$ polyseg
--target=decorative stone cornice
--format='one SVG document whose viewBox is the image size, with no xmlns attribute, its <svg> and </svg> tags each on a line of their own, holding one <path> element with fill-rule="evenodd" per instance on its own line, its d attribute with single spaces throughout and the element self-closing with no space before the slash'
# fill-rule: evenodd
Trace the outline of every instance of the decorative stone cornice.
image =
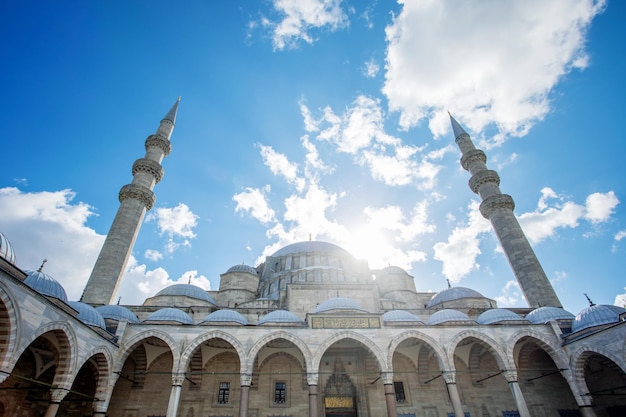
<svg viewBox="0 0 626 417">
<path fill-rule="evenodd" d="M 500 178 L 496 171 L 490 170 L 483 170 L 478 172 L 471 177 L 469 181 L 469 187 L 474 193 L 478 194 L 480 186 L 481 186 L 487 183 L 496 183 L 496 185 L 500 185 Z"/>
<path fill-rule="evenodd" d="M 140 158 L 135 161 L 132 168 L 132 174 L 135 175 L 139 172 L 143 172 L 148 173 L 154 177 L 157 183 L 163 178 L 164 171 L 161 165 L 157 162 L 150 159 L 144 158 Z"/>
<path fill-rule="evenodd" d="M 479 149 L 474 149 L 465 153 L 462 157 L 460 161 L 462 166 L 465 170 L 469 171 L 469 167 L 472 163 L 477 162 L 481 162 L 485 164 L 487 160 L 485 153 Z"/>
<path fill-rule="evenodd" d="M 144 186 L 133 184 L 127 184 L 121 188 L 118 196 L 120 203 L 127 199 L 134 199 L 142 202 L 145 206 L 148 211 L 153 207 L 156 201 L 155 194 L 150 190 Z"/>
<path fill-rule="evenodd" d="M 490 219 L 492 213 L 496 210 L 504 208 L 513 211 L 515 207 L 514 201 L 510 195 L 504 194 L 497 194 L 486 199 L 481 203 L 479 209 L 484 218 Z"/>
<path fill-rule="evenodd" d="M 156 147 L 160 148 L 163 152 L 164 156 L 168 156 L 171 151 L 171 142 L 165 138 L 159 135 L 150 135 L 146 140 L 145 145 L 146 151 L 152 147 Z"/>
<path fill-rule="evenodd" d="M 470 137 L 468 133 L 464 132 L 463 133 L 459 135 L 455 138 L 455 142 L 458 144 L 461 140 L 470 140 Z"/>
</svg>

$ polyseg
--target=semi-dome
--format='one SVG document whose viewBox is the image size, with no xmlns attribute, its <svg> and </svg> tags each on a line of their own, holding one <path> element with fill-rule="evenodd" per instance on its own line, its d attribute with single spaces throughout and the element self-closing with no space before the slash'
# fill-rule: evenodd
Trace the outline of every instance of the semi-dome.
<svg viewBox="0 0 626 417">
<path fill-rule="evenodd" d="M 145 322 L 155 321 L 166 322 L 177 322 L 183 324 L 194 324 L 192 319 L 188 314 L 181 310 L 176 308 L 162 308 L 150 314 L 144 321 Z"/>
<path fill-rule="evenodd" d="M 253 267 L 248 265 L 242 264 L 238 264 L 240 265 L 235 265 L 229 268 L 226 272 L 227 273 L 238 272 L 242 272 L 249 273 L 254 275 L 258 275 L 258 274 L 257 270 Z"/>
<path fill-rule="evenodd" d="M 457 310 L 451 309 L 444 309 L 436 312 L 428 319 L 427 324 L 430 325 L 435 325 L 448 322 L 453 322 L 474 321 L 464 313 Z"/>
<path fill-rule="evenodd" d="M 275 257 L 284 256 L 290 254 L 300 253 L 305 252 L 339 252 L 343 254 L 349 254 L 346 250 L 334 244 L 328 242 L 320 241 L 303 241 L 288 245 L 280 249 L 271 256 Z"/>
<path fill-rule="evenodd" d="M 392 310 L 383 314 L 383 322 L 410 322 L 423 323 L 417 316 L 407 311 L 401 310 Z"/>
<path fill-rule="evenodd" d="M 69 304 L 74 310 L 78 311 L 78 315 L 77 318 L 87 325 L 96 326 L 101 328 L 106 329 L 105 321 L 102 315 L 93 307 L 87 304 L 80 302 L 74 301 L 70 301 Z"/>
<path fill-rule="evenodd" d="M 68 304 L 67 294 L 61 284 L 49 275 L 40 271 L 27 271 L 27 277 L 23 282 L 33 289 L 44 295 L 56 298 Z"/>
<path fill-rule="evenodd" d="M 16 264 L 16 259 L 15 254 L 13 248 L 11 244 L 5 236 L 0 232 L 0 256 L 8 262 L 14 265 Z"/>
<path fill-rule="evenodd" d="M 105 319 L 120 321 L 124 320 L 133 323 L 138 323 L 139 321 L 136 315 L 132 311 L 127 308 L 123 306 L 117 305 L 105 305 L 96 307 L 96 311 Z"/>
<path fill-rule="evenodd" d="M 534 324 L 542 324 L 546 323 L 550 321 L 559 320 L 572 320 L 575 318 L 574 314 L 567 311 L 562 308 L 556 307 L 544 306 L 536 309 L 527 314 L 525 318 L 530 322 Z"/>
<path fill-rule="evenodd" d="M 190 284 L 174 284 L 159 291 L 154 297 L 163 296 L 183 296 L 197 299 L 208 302 L 215 305 L 214 299 L 203 289 L 197 286 Z"/>
<path fill-rule="evenodd" d="M 299 324 L 303 323 L 302 319 L 301 319 L 295 314 L 285 310 L 276 310 L 269 313 L 264 316 L 259 320 L 258 324 L 275 323 L 295 323 Z"/>
<path fill-rule="evenodd" d="M 367 310 L 363 309 L 357 302 L 349 298 L 341 297 L 337 297 L 326 300 L 318 305 L 315 310 L 315 313 L 321 313 L 326 311 L 335 310 L 359 310 L 363 312 L 367 312 Z"/>
<path fill-rule="evenodd" d="M 484 296 L 478 292 L 474 290 L 468 288 L 462 287 L 451 287 L 439 292 L 432 297 L 427 306 L 429 308 L 445 302 L 467 298 L 484 298 Z"/>
<path fill-rule="evenodd" d="M 233 310 L 227 309 L 222 309 L 209 314 L 204 318 L 203 322 L 232 322 L 237 323 L 243 325 L 248 325 L 248 320 L 244 316 L 237 312 Z"/>
<path fill-rule="evenodd" d="M 524 322 L 529 322 L 517 314 L 507 309 L 496 308 L 498 309 L 494 309 L 488 310 L 479 315 L 476 321 L 479 324 L 491 324 L 503 322 L 509 322 L 513 321 Z"/>
<path fill-rule="evenodd" d="M 593 305 L 581 311 L 575 318 L 572 324 L 572 333 L 596 326 L 607 324 L 615 323 L 619 322 L 619 315 L 626 312 L 626 309 L 613 305 Z"/>
</svg>

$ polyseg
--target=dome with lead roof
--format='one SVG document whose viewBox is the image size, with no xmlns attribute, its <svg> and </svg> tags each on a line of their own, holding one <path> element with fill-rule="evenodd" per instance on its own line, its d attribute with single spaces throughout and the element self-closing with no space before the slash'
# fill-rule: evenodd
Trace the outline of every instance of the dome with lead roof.
<svg viewBox="0 0 626 417">
<path fill-rule="evenodd" d="M 451 287 L 439 292 L 433 296 L 427 305 L 427 309 L 446 302 L 457 301 L 457 300 L 475 298 L 473 299 L 480 298 L 484 299 L 485 297 L 478 292 L 469 288 L 463 287 Z"/>
<path fill-rule="evenodd" d="M 56 298 L 68 304 L 67 294 L 61 284 L 49 275 L 38 270 L 39 271 L 27 271 L 27 277 L 23 282 L 33 289 L 44 295 Z"/>
<path fill-rule="evenodd" d="M 139 322 L 138 318 L 132 311 L 125 307 L 118 305 L 104 305 L 102 306 L 96 307 L 96 311 L 105 319 L 108 319 L 118 321 L 124 320 L 134 324 Z"/>
<path fill-rule="evenodd" d="M 248 320 L 244 316 L 237 312 L 233 310 L 227 309 L 222 309 L 211 313 L 204 318 L 203 322 L 224 322 L 237 323 L 243 325 L 248 325 Z"/>
<path fill-rule="evenodd" d="M 320 313 L 332 310 L 356 310 L 364 312 L 368 312 L 360 306 L 357 302 L 349 298 L 341 297 L 337 297 L 326 300 L 318 305 L 315 310 L 315 313 Z"/>
<path fill-rule="evenodd" d="M 285 310 L 276 310 L 267 314 L 260 319 L 258 323 L 259 325 L 271 323 L 287 323 L 302 324 L 303 320 L 293 313 Z"/>
<path fill-rule="evenodd" d="M 176 308 L 162 308 L 150 314 L 143 322 L 175 322 L 183 324 L 194 324 L 192 319 L 188 314 L 181 310 Z"/>
<path fill-rule="evenodd" d="M 226 273 L 239 272 L 249 273 L 254 275 L 258 275 L 258 274 L 257 270 L 253 267 L 248 265 L 242 264 L 238 264 L 240 265 L 235 265 L 229 268 L 226 272 Z"/>
<path fill-rule="evenodd" d="M 210 303 L 215 305 L 214 299 L 203 289 L 197 286 L 190 284 L 175 284 L 170 286 L 163 289 L 156 294 L 155 297 L 164 296 L 183 296 L 209 302 Z"/>
<path fill-rule="evenodd" d="M 572 331 L 573 333 L 593 327 L 606 324 L 610 324 L 619 322 L 619 315 L 626 312 L 626 309 L 613 305 L 593 305 L 581 311 L 575 318 L 572 324 Z"/>
<path fill-rule="evenodd" d="M 479 316 L 476 320 L 478 324 L 494 324 L 504 322 L 529 322 L 517 314 L 507 309 L 496 308 L 498 309 L 494 309 L 488 310 L 479 315 Z"/>
<path fill-rule="evenodd" d="M 407 311 L 401 310 L 392 310 L 383 314 L 383 322 L 412 322 L 424 324 L 417 316 Z"/>
<path fill-rule="evenodd" d="M 300 253 L 307 252 L 338 252 L 342 254 L 342 255 L 347 254 L 351 256 L 346 250 L 337 245 L 328 242 L 320 241 L 303 241 L 288 245 L 280 249 L 271 256 L 276 257 L 284 256 L 290 254 Z"/>
<path fill-rule="evenodd" d="M 536 309 L 527 314 L 525 318 L 530 322 L 534 324 L 542 324 L 546 323 L 550 321 L 559 320 L 573 320 L 575 317 L 575 315 L 567 311 L 562 308 L 556 307 L 544 306 Z"/>
<path fill-rule="evenodd" d="M 70 301 L 68 304 L 75 310 L 80 314 L 76 317 L 84 323 L 88 325 L 99 327 L 103 329 L 106 329 L 105 321 L 102 315 L 93 307 L 87 304 L 80 302 L 74 301 Z"/>
<path fill-rule="evenodd" d="M 469 318 L 466 314 L 457 310 L 451 309 L 444 309 L 436 312 L 428 319 L 427 324 L 430 325 L 435 325 L 444 323 L 449 322 L 472 322 L 473 320 Z"/>
<path fill-rule="evenodd" d="M 12 245 L 4 235 L 4 234 L 0 233 L 0 256 L 8 262 L 14 265 L 16 264 L 16 257 Z"/>
</svg>

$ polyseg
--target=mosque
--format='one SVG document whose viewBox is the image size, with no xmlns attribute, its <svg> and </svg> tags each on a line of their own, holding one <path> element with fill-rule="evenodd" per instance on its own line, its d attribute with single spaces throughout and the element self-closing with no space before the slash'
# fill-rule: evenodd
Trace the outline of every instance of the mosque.
<svg viewBox="0 0 626 417">
<path fill-rule="evenodd" d="M 285 246 L 256 266 L 235 265 L 220 275 L 219 290 L 209 292 L 187 283 L 167 287 L 140 305 L 116 305 L 113 301 L 145 213 L 154 205 L 154 185 L 163 177 L 162 160 L 168 155 L 178 107 L 177 101 L 146 141 L 146 155 L 134 162 L 132 183 L 121 187 L 119 208 L 80 301 L 69 301 L 62 286 L 44 271 L 22 271 L 9 241 L 0 233 L 0 417 L 108 416 L 113 417 L 465 417 L 626 416 L 626 309 L 617 306 L 592 304 L 576 315 L 564 310 L 516 219 L 512 197 L 501 192 L 499 174 L 487 168 L 485 152 L 475 148 L 468 133 L 450 116 L 454 137 L 462 155 L 461 164 L 471 175 L 469 187 L 481 197 L 481 215 L 490 220 L 529 305 L 504 310 L 489 298 L 469 288 L 451 287 L 435 294 L 416 292 L 415 278 L 397 266 L 374 270 L 337 245 L 320 241 L 305 241 Z"/>
</svg>

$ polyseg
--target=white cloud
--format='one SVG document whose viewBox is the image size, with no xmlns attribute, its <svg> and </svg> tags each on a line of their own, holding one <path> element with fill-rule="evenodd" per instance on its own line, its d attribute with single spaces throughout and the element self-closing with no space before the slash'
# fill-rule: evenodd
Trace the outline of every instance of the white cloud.
<svg viewBox="0 0 626 417">
<path fill-rule="evenodd" d="M 564 75 L 575 69 L 585 68 L 588 60 L 584 49 L 586 31 L 594 17 L 604 9 L 605 1 L 583 0 L 564 2 L 557 0 L 532 0 L 516 2 L 499 2 L 487 1 L 459 2 L 448 0 L 434 1 L 402 1 L 402 10 L 386 29 L 387 47 L 385 83 L 383 91 L 389 101 L 389 109 L 400 112 L 401 125 L 405 128 L 415 125 L 421 119 L 428 118 L 430 128 L 436 137 L 450 131 L 444 110 L 449 109 L 473 131 L 481 131 L 487 124 L 494 124 L 500 133 L 491 140 L 500 143 L 509 135 L 523 136 L 535 123 L 543 119 L 550 109 L 549 95 Z"/>
<path fill-rule="evenodd" d="M 170 208 L 160 207 L 149 213 L 146 217 L 146 221 L 151 221 L 156 220 L 160 234 L 166 234 L 171 237 L 195 238 L 196 236 L 193 230 L 197 225 L 198 216 L 191 211 L 188 206 L 183 203 L 179 203 L 176 207 Z"/>
<path fill-rule="evenodd" d="M 78 300 L 88 279 L 105 237 L 87 226 L 87 220 L 94 215 L 92 207 L 82 202 L 74 202 L 75 193 L 70 190 L 34 192 L 24 192 L 16 188 L 0 188 L 0 230 L 11 243 L 15 251 L 17 266 L 26 270 L 36 270 L 44 258 L 48 259 L 44 271 L 58 281 L 65 289 L 70 300 Z"/>
<path fill-rule="evenodd" d="M 518 282 L 514 280 L 509 280 L 506 284 L 501 290 L 501 295 L 497 296 L 494 298 L 498 304 L 498 307 L 510 307 L 522 305 L 525 303 L 522 292 L 521 291 Z"/>
<path fill-rule="evenodd" d="M 247 212 L 254 218 L 265 224 L 274 220 L 275 216 L 275 212 L 269 205 L 264 195 L 263 191 L 270 191 L 269 184 L 264 190 L 248 187 L 243 191 L 233 196 L 233 200 L 238 203 L 235 208 L 236 213 L 240 211 Z"/>
<path fill-rule="evenodd" d="M 465 276 L 474 270 L 478 269 L 479 265 L 476 261 L 477 256 L 481 253 L 479 236 L 491 230 L 491 224 L 483 218 L 478 209 L 479 205 L 478 201 L 472 201 L 469 206 L 468 221 L 465 225 L 456 227 L 448 238 L 447 242 L 439 242 L 434 245 L 434 259 L 442 261 L 442 271 L 445 276 L 453 282 L 458 282 Z"/>
<path fill-rule="evenodd" d="M 614 305 L 621 307 L 626 308 L 626 293 L 622 294 L 620 294 L 616 295 L 614 302 Z M 626 287 L 623 289 L 626 290 Z"/>
<path fill-rule="evenodd" d="M 263 17 L 260 24 L 272 31 L 273 48 L 279 50 L 296 47 L 301 40 L 311 45 L 315 39 L 311 33 L 311 29 L 325 28 L 334 31 L 348 25 L 348 17 L 341 4 L 343 0 L 273 0 L 274 9 L 280 14 L 282 21 L 275 22 Z"/>
<path fill-rule="evenodd" d="M 149 249 L 145 251 L 144 256 L 145 258 L 150 260 L 152 261 L 156 261 L 160 260 L 164 257 L 163 256 L 159 251 L 151 249 Z"/>
<path fill-rule="evenodd" d="M 614 237 L 615 241 L 620 241 L 626 237 L 626 230 L 622 230 L 622 231 L 617 232 Z"/>
<path fill-rule="evenodd" d="M 272 173 L 284 177 L 290 184 L 295 184 L 298 190 L 302 190 L 305 184 L 303 179 L 298 177 L 298 164 L 290 162 L 285 155 L 277 152 L 272 147 L 259 144 L 261 155 L 265 165 L 269 167 Z"/>
<path fill-rule="evenodd" d="M 363 72 L 366 77 L 371 78 L 375 78 L 378 73 L 380 69 L 380 67 L 377 63 L 374 58 L 372 58 L 366 62 L 364 66 Z"/>
<path fill-rule="evenodd" d="M 606 193 L 600 193 L 598 192 L 591 194 L 587 197 L 585 207 L 586 211 L 584 217 L 589 221 L 593 223 L 598 223 L 607 221 L 608 219 L 614 212 L 615 207 L 620 203 L 613 191 Z"/>
</svg>

